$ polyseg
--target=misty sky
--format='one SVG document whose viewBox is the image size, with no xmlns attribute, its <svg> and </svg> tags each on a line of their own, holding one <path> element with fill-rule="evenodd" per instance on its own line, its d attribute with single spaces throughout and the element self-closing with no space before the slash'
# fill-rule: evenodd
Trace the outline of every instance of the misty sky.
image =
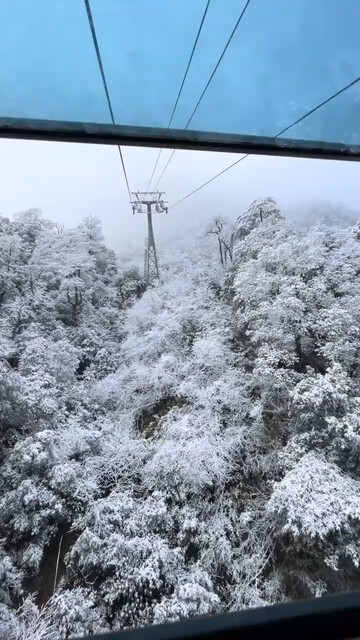
<svg viewBox="0 0 360 640">
<path fill-rule="evenodd" d="M 116 250 L 125 251 L 142 247 L 144 242 L 146 218 L 142 215 L 132 216 L 117 148 L 109 146 L 87 145 L 11 140 L 0 140 L 0 168 L 1 176 L 0 213 L 9 216 L 17 211 L 35 207 L 40 208 L 46 217 L 69 226 L 74 225 L 87 215 L 95 215 L 101 219 L 108 244 Z M 166 216 L 158 214 L 154 223 L 159 245 L 164 246 L 165 240 L 174 241 L 183 228 L 189 233 L 200 223 L 219 213 L 233 219 L 257 197 L 270 195 L 276 198 L 282 210 L 297 209 L 299 217 L 309 202 L 328 201 L 356 211 L 360 209 L 360 166 L 356 162 L 322 161 L 300 159 L 251 156 L 177 207 Z M 165 191 L 169 206 L 234 161 L 235 154 L 177 151 L 159 187 Z M 128 173 L 131 191 L 146 188 L 158 150 L 124 147 L 123 151 Z M 159 174 L 170 153 L 167 149 L 163 153 L 159 166 Z"/>
</svg>

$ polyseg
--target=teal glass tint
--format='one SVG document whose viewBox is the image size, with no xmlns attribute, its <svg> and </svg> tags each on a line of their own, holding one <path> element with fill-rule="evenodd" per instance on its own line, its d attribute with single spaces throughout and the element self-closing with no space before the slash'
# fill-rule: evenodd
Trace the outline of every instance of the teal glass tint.
<svg viewBox="0 0 360 640">
<path fill-rule="evenodd" d="M 189 119 L 245 4 L 245 0 L 211 0 L 198 43 L 171 126 L 178 129 L 272 137 L 360 75 L 360 0 L 251 0 L 228 48 L 193 118 Z M 85 7 L 84 0 L 13 0 L 0 3 L 0 118 L 40 119 L 68 122 L 112 123 Z M 116 124 L 124 125 L 167 128 L 207 0 L 89 0 Z M 343 143 L 349 145 L 360 144 L 360 82 L 288 131 L 286 138 Z"/>
</svg>

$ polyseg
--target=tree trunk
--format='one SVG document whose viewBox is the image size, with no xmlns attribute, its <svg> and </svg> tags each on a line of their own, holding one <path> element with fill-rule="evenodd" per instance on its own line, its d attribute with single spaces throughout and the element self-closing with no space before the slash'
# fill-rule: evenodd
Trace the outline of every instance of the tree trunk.
<svg viewBox="0 0 360 640">
<path fill-rule="evenodd" d="M 224 266 L 224 259 L 222 245 L 221 239 L 218 236 L 218 240 L 219 248 L 220 258 L 222 266 Z"/>
</svg>

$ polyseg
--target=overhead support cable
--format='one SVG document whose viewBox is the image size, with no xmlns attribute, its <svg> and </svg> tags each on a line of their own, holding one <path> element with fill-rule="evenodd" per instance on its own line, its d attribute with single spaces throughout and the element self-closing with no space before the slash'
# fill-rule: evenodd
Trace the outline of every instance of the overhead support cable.
<svg viewBox="0 0 360 640">
<path fill-rule="evenodd" d="M 200 24 L 197 33 L 192 49 L 179 90 L 177 96 L 171 115 L 167 128 L 170 128 L 175 114 L 184 85 L 190 68 L 199 39 L 203 26 L 208 10 L 210 4 L 210 0 L 207 1 Z M 163 150 L 162 147 L 159 151 L 152 173 L 146 189 L 147 192 L 151 184 Z"/>
<path fill-rule="evenodd" d="M 116 125 L 111 101 L 107 83 L 103 64 L 95 28 L 92 15 L 90 4 L 90 0 L 84 0 L 86 10 L 93 41 L 94 46 L 97 58 L 99 68 L 103 84 L 112 123 L 114 125 Z M 129 197 L 130 202 L 131 200 L 131 192 L 128 178 L 123 155 L 122 150 L 120 145 L 118 145 L 118 149 L 126 184 Z"/>
<path fill-rule="evenodd" d="M 360 82 L 360 76 L 359 76 L 323 101 L 277 133 L 273 138 L 277 138 L 298 124 L 342 94 L 358 83 Z M 244 160 L 251 154 L 247 153 L 239 159 L 231 164 L 214 176 L 182 198 L 169 208 L 173 208 L 175 207 L 212 182 L 232 168 Z"/>
<path fill-rule="evenodd" d="M 231 33 L 213 70 L 201 94 L 185 127 L 185 131 L 188 128 L 208 89 L 220 65 L 231 42 L 240 24 L 249 5 L 251 0 L 247 0 L 239 16 Z M 165 173 L 175 153 L 174 149 L 154 188 L 156 189 L 161 179 Z M 160 156 L 159 153 L 158 160 Z"/>
</svg>

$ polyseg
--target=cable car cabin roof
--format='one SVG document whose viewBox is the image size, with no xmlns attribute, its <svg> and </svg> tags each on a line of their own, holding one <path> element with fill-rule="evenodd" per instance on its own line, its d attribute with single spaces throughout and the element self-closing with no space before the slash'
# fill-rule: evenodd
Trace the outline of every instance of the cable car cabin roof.
<svg viewBox="0 0 360 640">
<path fill-rule="evenodd" d="M 360 159 L 360 0 L 209 0 L 120 0 L 89 0 L 89 5 L 83 0 L 14 0 L 0 3 L 0 136 L 153 146 L 352 159 Z M 113 114 L 112 118 L 104 85 L 105 80 Z M 181 84 L 188 65 L 188 69 L 182 89 Z"/>
</svg>

